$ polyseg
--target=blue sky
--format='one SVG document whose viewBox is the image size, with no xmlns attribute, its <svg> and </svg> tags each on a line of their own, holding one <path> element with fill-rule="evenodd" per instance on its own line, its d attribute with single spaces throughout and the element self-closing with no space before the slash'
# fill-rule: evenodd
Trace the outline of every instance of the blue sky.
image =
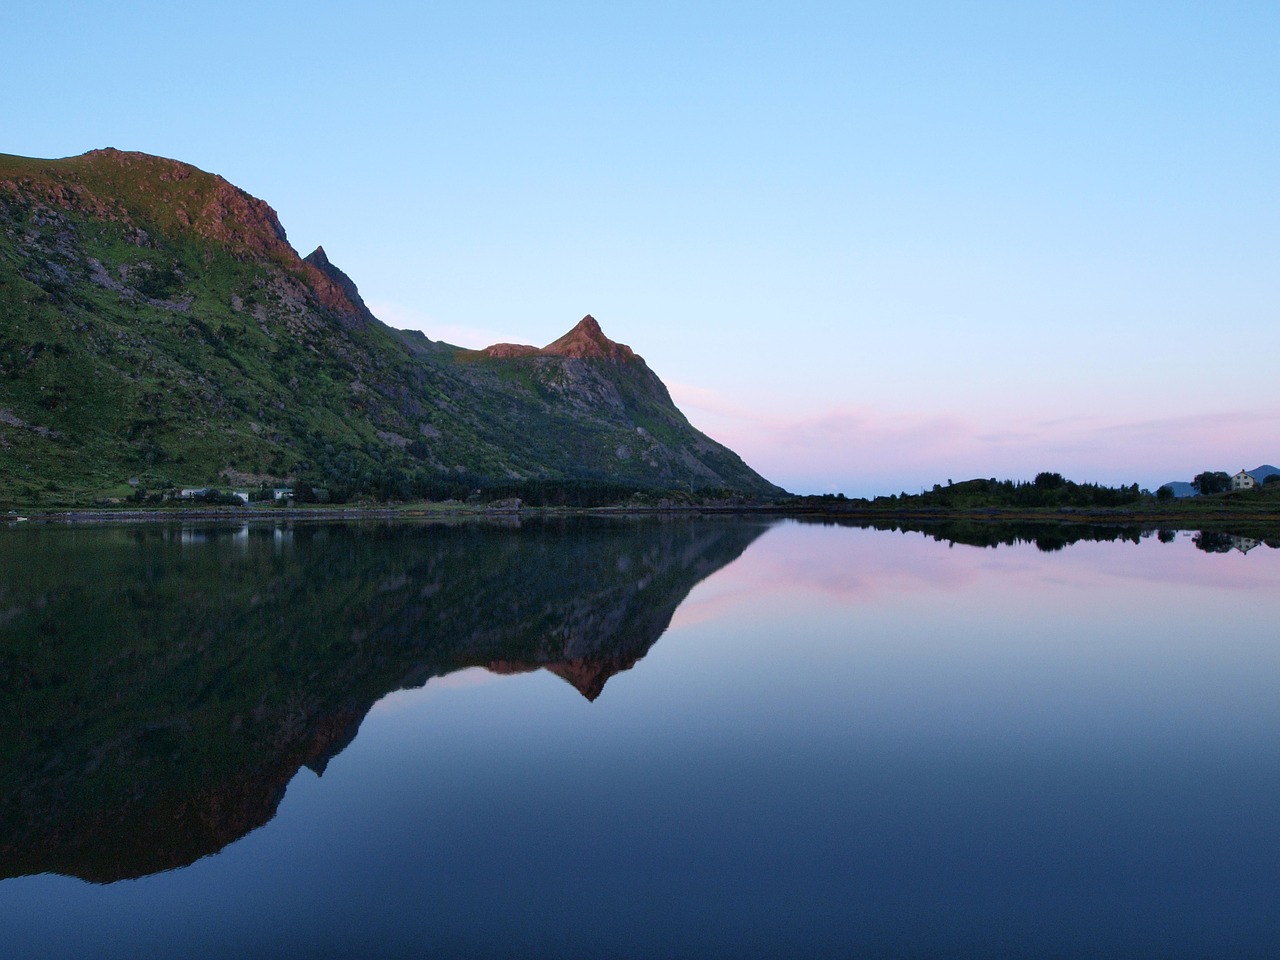
<svg viewBox="0 0 1280 960">
<path fill-rule="evenodd" d="M 384 321 L 472 347 L 501 339 L 546 344 L 591 312 L 612 338 L 631 344 L 667 382 L 691 420 L 789 489 L 873 495 L 974 476 L 1024 477 L 1049 468 L 1079 479 L 1154 485 L 1210 468 L 1234 470 L 1280 459 L 1280 188 L 1280 3 L 527 4 L 225 3 L 190 9 L 157 3 L 46 3 L 7 12 L 1 152 L 54 158 L 108 145 L 185 159 L 272 203 L 302 254 L 322 243 Z"/>
</svg>

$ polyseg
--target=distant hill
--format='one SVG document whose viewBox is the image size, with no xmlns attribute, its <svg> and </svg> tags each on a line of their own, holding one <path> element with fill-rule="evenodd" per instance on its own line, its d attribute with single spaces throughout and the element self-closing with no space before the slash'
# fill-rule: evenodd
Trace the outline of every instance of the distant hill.
<svg viewBox="0 0 1280 960">
<path fill-rule="evenodd" d="M 608 338 L 590 315 L 546 348 L 504 344 L 471 351 L 383 325 L 366 307 L 353 281 L 319 248 L 304 259 L 290 245 L 274 209 L 221 178 L 176 160 L 106 149 L 58 161 L 0 155 L 0 501 L 53 502 L 75 495 L 129 494 L 129 479 L 152 489 L 187 484 L 251 485 L 299 480 L 343 493 L 398 498 L 496 484 L 592 483 L 647 490 L 722 491 L 769 496 L 782 493 L 729 450 L 692 427 L 640 355 Z"/>
<path fill-rule="evenodd" d="M 1266 477 L 1271 475 L 1280 474 L 1280 468 L 1267 464 L 1265 464 L 1251 470 L 1246 471 L 1251 475 L 1260 483 L 1264 481 Z"/>
<path fill-rule="evenodd" d="M 1169 487 L 1173 492 L 1174 496 L 1178 498 L 1198 496 L 1198 492 L 1192 483 L 1188 481 L 1172 481 L 1161 485 L 1161 487 Z"/>
</svg>

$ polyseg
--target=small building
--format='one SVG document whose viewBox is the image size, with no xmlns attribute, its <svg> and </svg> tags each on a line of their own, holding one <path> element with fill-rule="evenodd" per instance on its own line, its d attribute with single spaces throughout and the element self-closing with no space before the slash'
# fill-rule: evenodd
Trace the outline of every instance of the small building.
<svg viewBox="0 0 1280 960">
<path fill-rule="evenodd" d="M 1261 541 L 1252 538 L 1233 536 L 1231 538 L 1231 544 L 1233 548 L 1245 554 L 1259 545 Z"/>
<path fill-rule="evenodd" d="M 272 488 L 272 497 L 274 501 L 286 500 L 293 496 L 293 492 L 292 488 L 285 487 L 283 488 Z"/>
<path fill-rule="evenodd" d="M 178 494 L 179 499 L 192 499 L 205 496 L 209 493 L 209 488 L 204 487 L 200 488 L 181 488 Z"/>
<path fill-rule="evenodd" d="M 1259 485 L 1257 479 L 1243 469 L 1231 478 L 1231 491 L 1254 489 Z"/>
</svg>

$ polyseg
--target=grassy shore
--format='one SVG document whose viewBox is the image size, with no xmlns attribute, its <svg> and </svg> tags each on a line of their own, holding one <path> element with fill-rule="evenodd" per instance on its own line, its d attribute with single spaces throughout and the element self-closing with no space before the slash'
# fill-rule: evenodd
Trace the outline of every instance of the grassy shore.
<svg viewBox="0 0 1280 960">
<path fill-rule="evenodd" d="M 958 522 L 973 524 L 1042 523 L 1130 526 L 1174 530 L 1207 530 L 1271 539 L 1280 536 L 1280 496 L 1267 495 L 1206 497 L 1173 501 L 1143 500 L 1133 504 L 1109 507 L 1040 507 L 977 505 L 945 505 L 902 500 L 895 502 L 804 497 L 778 502 L 715 501 L 627 504 L 599 507 L 534 507 L 506 502 L 485 504 L 454 501 L 381 504 L 372 502 L 340 505 L 208 507 L 172 506 L 119 506 L 67 510 L 40 509 L 8 515 L 12 523 L 20 516 L 34 522 L 58 523 L 216 522 L 326 520 L 470 520 L 509 521 L 542 517 L 652 515 L 675 516 L 726 514 L 833 521 L 853 525 L 899 524 L 914 528 Z"/>
<path fill-rule="evenodd" d="M 1207 503 L 1195 505 L 1148 503 L 1114 507 L 955 507 L 906 505 L 888 508 L 853 501 L 843 504 L 794 504 L 765 507 L 767 511 L 796 516 L 836 517 L 871 520 L 926 520 L 957 519 L 1005 521 L 1054 521 L 1066 523 L 1094 523 L 1108 521 L 1127 524 L 1138 523 L 1154 527 L 1197 528 L 1204 524 L 1243 522 L 1280 525 L 1280 504 L 1233 504 Z"/>
<path fill-rule="evenodd" d="M 1280 527 L 1280 484 L 1269 484 L 1254 490 L 1166 500 L 1131 488 L 1107 488 L 1074 484 L 1051 474 L 1052 482 L 1015 484 L 976 480 L 936 487 L 920 494 L 850 500 L 839 496 L 798 497 L 778 502 L 772 509 L 796 516 L 835 517 L 871 522 L 899 520 L 920 522 L 954 520 L 1006 522 L 1021 521 L 1076 523 L 1109 523 L 1175 529 L 1216 529 L 1243 524 L 1265 528 L 1273 535 Z"/>
</svg>

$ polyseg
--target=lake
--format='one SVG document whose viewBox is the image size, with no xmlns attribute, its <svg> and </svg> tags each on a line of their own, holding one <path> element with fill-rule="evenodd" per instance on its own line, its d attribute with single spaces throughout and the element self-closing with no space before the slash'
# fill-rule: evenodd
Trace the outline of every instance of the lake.
<svg viewBox="0 0 1280 960">
<path fill-rule="evenodd" d="M 26 958 L 665 957 L 1271 957 L 1280 939 L 1280 552 L 1276 545 L 1217 534 L 971 524 L 908 532 L 785 520 L 653 518 L 506 523 L 166 525 L 0 528 L 0 955 Z"/>
</svg>

